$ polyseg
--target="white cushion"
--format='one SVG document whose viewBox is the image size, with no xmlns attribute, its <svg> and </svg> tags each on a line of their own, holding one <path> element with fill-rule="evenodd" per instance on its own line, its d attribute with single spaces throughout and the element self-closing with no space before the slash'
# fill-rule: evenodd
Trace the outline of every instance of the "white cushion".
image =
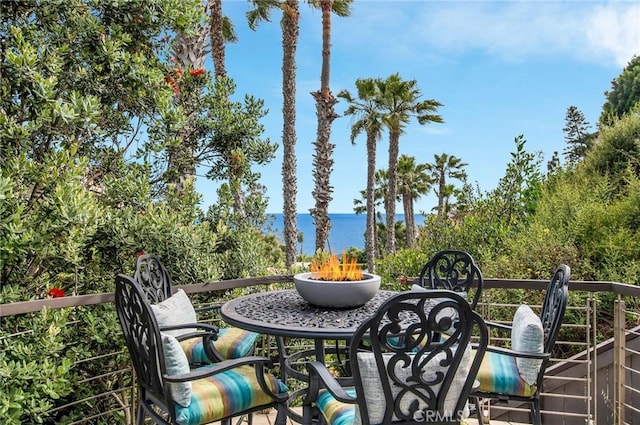
<svg viewBox="0 0 640 425">
<path fill-rule="evenodd" d="M 511 348 L 516 351 L 536 353 L 542 353 L 544 348 L 544 333 L 541 321 L 538 315 L 536 315 L 528 305 L 521 305 L 517 310 L 514 316 L 513 321 L 511 335 Z M 537 380 L 539 371 L 542 363 L 542 359 L 516 358 L 516 362 L 521 378 L 530 385 L 535 384 Z"/>
<path fill-rule="evenodd" d="M 178 375 L 190 372 L 189 364 L 186 356 L 180 344 L 175 337 L 162 332 L 161 334 L 162 340 L 162 345 L 167 375 Z M 171 393 L 174 401 L 184 407 L 189 407 L 191 402 L 192 388 L 191 382 L 175 382 L 169 384 Z"/>
<path fill-rule="evenodd" d="M 370 423 L 382 423 L 387 401 L 384 396 L 380 374 L 377 367 L 373 353 L 357 353 L 358 364 L 365 393 L 364 395 L 369 415 Z M 459 368 L 455 375 L 444 401 L 444 415 L 452 415 L 469 373 L 472 360 L 471 349 L 467 345 Z M 427 382 L 435 379 L 437 373 L 446 373 L 448 367 L 440 365 L 446 358 L 445 352 L 436 355 L 422 367 L 422 378 Z M 425 421 L 423 410 L 427 407 L 423 401 L 419 400 L 412 394 L 408 393 L 400 401 L 400 411 L 409 413 L 409 407 L 412 402 L 418 400 L 419 404 L 414 419 L 419 422 Z M 403 368 L 400 361 L 395 368 L 396 377 L 410 385 L 409 379 L 413 376 L 411 370 L 410 364 Z M 390 382 L 392 394 L 394 398 L 399 395 L 402 388 Z M 356 410 L 354 425 L 363 424 L 359 409 Z M 430 386 L 436 395 L 440 392 L 441 383 Z M 383 358 L 386 366 L 393 355 L 390 353 L 384 353 Z M 468 407 L 466 403 L 462 416 L 466 419 L 469 415 Z M 392 420 L 398 420 L 394 413 Z M 454 344 L 453 349 L 457 350 L 458 346 Z M 410 355 L 412 362 L 415 355 Z"/>
<path fill-rule="evenodd" d="M 196 313 L 194 308 L 185 292 L 180 288 L 174 295 L 159 303 L 151 305 L 152 311 L 154 312 L 157 322 L 160 327 L 176 325 L 181 325 L 193 323 L 197 321 Z M 168 330 L 163 332 L 176 337 L 195 331 L 195 329 L 182 329 L 178 330 Z"/>
</svg>

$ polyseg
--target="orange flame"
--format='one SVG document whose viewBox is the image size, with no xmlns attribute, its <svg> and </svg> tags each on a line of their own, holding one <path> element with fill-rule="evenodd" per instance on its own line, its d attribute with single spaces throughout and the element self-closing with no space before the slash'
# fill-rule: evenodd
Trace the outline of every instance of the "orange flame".
<svg viewBox="0 0 640 425">
<path fill-rule="evenodd" d="M 357 265 L 357 259 L 354 257 L 348 260 L 346 253 L 342 253 L 342 265 L 339 261 L 337 255 L 331 255 L 328 259 L 320 260 L 320 261 L 316 258 L 312 259 L 311 267 L 312 277 L 316 279 L 327 281 L 348 281 L 363 280 L 363 272 Z"/>
</svg>

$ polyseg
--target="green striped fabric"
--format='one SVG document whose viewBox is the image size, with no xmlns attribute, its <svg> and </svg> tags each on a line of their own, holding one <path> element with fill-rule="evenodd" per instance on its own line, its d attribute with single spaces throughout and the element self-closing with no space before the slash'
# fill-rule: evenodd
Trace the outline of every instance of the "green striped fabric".
<svg viewBox="0 0 640 425">
<path fill-rule="evenodd" d="M 320 390 L 316 404 L 318 409 L 323 416 L 327 424 L 336 425 L 349 425 L 353 424 L 358 404 L 344 403 L 337 400 L 326 390 Z M 356 395 L 355 388 L 346 388 L 345 390 L 350 396 L 355 397 Z"/>
<path fill-rule="evenodd" d="M 208 378 L 192 381 L 192 391 L 191 402 L 187 408 L 174 403 L 177 423 L 181 425 L 197 425 L 216 421 L 222 418 L 235 415 L 249 409 L 271 403 L 273 399 L 261 389 L 256 378 L 255 369 L 247 364 Z M 288 387 L 272 375 L 265 375 L 267 384 L 274 393 L 288 392 Z"/>
<path fill-rule="evenodd" d="M 487 351 L 481 364 L 477 377 L 480 384 L 479 390 L 482 392 L 529 397 L 534 395 L 536 391 L 536 385 L 530 385 L 522 379 L 518 370 L 515 357 L 503 354 Z"/>
<path fill-rule="evenodd" d="M 237 328 L 220 328 L 218 338 L 213 344 L 214 346 L 224 359 L 232 359 L 245 357 L 251 352 L 259 335 L 258 333 L 248 331 Z M 205 353 L 204 346 L 201 338 L 192 338 L 180 342 L 181 345 L 190 363 L 210 363 Z"/>
<path fill-rule="evenodd" d="M 357 404 L 344 403 L 337 400 L 326 390 L 320 390 L 316 406 L 325 419 L 325 423 L 332 425 L 353 425 L 356 414 Z M 352 387 L 344 389 L 350 396 L 355 397 L 356 395 L 355 388 Z M 459 425 L 468 425 L 467 421 L 462 419 Z"/>
</svg>

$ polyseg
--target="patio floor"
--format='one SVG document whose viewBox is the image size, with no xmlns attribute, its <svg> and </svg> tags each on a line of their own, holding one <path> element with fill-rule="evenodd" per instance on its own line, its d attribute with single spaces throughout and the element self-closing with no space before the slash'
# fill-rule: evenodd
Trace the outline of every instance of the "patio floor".
<svg viewBox="0 0 640 425">
<path fill-rule="evenodd" d="M 253 418 L 253 425 L 275 425 L 276 414 L 274 409 L 270 409 L 268 410 L 254 413 Z M 516 423 L 500 421 L 492 420 L 489 425 L 517 425 Z M 478 422 L 475 417 L 467 419 L 467 425 L 478 425 Z M 287 420 L 287 425 L 299 425 L 290 419 Z M 235 420 L 232 425 L 236 425 Z M 247 422 L 244 420 L 243 424 Z"/>
</svg>

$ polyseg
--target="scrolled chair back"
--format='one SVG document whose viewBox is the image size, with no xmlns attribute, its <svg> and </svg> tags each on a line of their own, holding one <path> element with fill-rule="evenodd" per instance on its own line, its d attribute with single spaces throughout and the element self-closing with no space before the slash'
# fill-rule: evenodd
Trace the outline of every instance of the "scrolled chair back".
<svg viewBox="0 0 640 425">
<path fill-rule="evenodd" d="M 355 422 L 367 425 L 396 422 L 414 423 L 419 422 L 457 423 L 468 415 L 468 401 L 488 340 L 487 328 L 482 318 L 472 310 L 465 299 L 452 291 L 444 290 L 428 291 L 409 291 L 393 297 L 382 305 L 374 316 L 360 326 L 351 343 L 350 361 L 352 365 L 358 405 Z M 367 349 L 355 350 L 364 343 L 370 344 Z M 470 349 L 473 340 L 474 352 Z"/>
<path fill-rule="evenodd" d="M 483 283 L 482 273 L 475 263 L 471 255 L 467 252 L 454 250 L 444 250 L 435 254 L 422 268 L 419 279 L 419 285 L 425 287 L 433 289 L 445 289 L 464 294 L 473 309 L 475 309 L 479 300 L 481 294 Z M 469 295 L 473 292 L 472 296 Z"/>
<path fill-rule="evenodd" d="M 164 357 L 160 354 L 162 345 L 160 332 L 154 315 L 143 291 L 130 277 L 119 274 L 116 278 L 115 305 L 117 313 L 129 352 L 137 354 L 130 357 L 136 373 L 139 390 L 147 392 L 154 396 L 160 401 L 165 402 L 162 374 L 166 369 L 164 362 Z"/>
<path fill-rule="evenodd" d="M 542 305 L 540 317 L 544 333 L 544 352 L 551 352 L 554 345 L 562 323 L 566 309 L 568 297 L 568 285 L 570 277 L 570 267 L 564 264 L 560 264 L 556 269 L 548 285 L 544 301 Z"/>
<path fill-rule="evenodd" d="M 155 255 L 149 254 L 144 254 L 137 257 L 135 267 L 134 280 L 140 284 L 148 299 L 153 304 L 163 301 L 172 296 L 171 283 L 171 278 L 166 268 L 160 260 Z"/>
</svg>

